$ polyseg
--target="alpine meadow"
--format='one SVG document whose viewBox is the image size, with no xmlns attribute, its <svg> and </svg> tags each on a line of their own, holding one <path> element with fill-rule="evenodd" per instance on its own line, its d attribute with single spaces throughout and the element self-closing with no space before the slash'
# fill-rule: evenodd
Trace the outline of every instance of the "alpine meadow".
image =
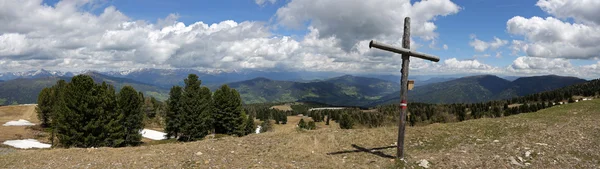
<svg viewBox="0 0 600 169">
<path fill-rule="evenodd" d="M 41 0 L 2 0 L 0 4 L 0 126 L 0 168 L 400 168 L 600 168 L 600 61 L 600 1 L 581 0 L 485 1 L 453 0 L 232 0 L 210 1 L 178 0 L 171 1 Z"/>
</svg>

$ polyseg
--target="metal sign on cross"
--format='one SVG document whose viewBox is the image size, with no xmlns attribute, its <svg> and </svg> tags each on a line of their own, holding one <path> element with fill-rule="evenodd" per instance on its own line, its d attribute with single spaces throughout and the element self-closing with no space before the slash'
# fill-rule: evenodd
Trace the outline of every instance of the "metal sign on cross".
<svg viewBox="0 0 600 169">
<path fill-rule="evenodd" d="M 399 126 L 398 134 L 397 151 L 397 158 L 404 159 L 404 140 L 406 120 L 407 110 L 407 98 L 409 59 L 410 56 L 432 61 L 437 62 L 439 61 L 439 57 L 431 55 L 410 50 L 410 17 L 405 17 L 404 30 L 402 42 L 402 48 L 395 47 L 390 45 L 383 44 L 372 40 L 369 45 L 369 48 L 376 48 L 387 51 L 397 53 L 402 55 L 401 83 L 401 100 L 400 104 L 401 110 Z"/>
</svg>

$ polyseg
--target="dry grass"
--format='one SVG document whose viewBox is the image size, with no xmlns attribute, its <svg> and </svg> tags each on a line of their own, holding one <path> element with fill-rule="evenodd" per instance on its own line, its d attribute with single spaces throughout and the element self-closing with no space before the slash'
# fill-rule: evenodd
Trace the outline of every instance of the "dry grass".
<svg viewBox="0 0 600 169">
<path fill-rule="evenodd" d="M 507 106 L 509 107 L 507 108 L 512 108 L 521 106 L 522 105 L 524 104 L 511 104 Z"/>
<path fill-rule="evenodd" d="M 36 105 L 16 105 L 14 106 L 4 106 L 0 107 L 0 125 L 5 123 L 9 121 L 15 121 L 21 119 L 27 120 L 33 123 L 39 124 L 36 114 L 35 109 Z M 29 127 L 23 126 L 0 126 L 0 143 L 9 140 L 22 139 L 35 138 L 40 137 L 41 132 L 33 130 Z M 45 141 L 43 138 L 41 141 Z"/>
<path fill-rule="evenodd" d="M 271 109 L 275 109 L 283 111 L 292 111 L 293 109 L 292 110 L 291 105 L 287 104 L 283 104 L 285 105 L 280 105 L 272 106 Z"/>
<path fill-rule="evenodd" d="M 139 147 L 86 149 L 19 150 L 15 152 L 0 154 L 0 168 L 179 168 L 391 168 L 399 166 L 389 157 L 395 155 L 395 148 L 389 148 L 396 140 L 397 129 L 393 127 L 386 127 L 371 129 L 342 130 L 334 126 L 311 131 L 299 131 L 293 129 L 300 117 L 290 117 L 287 125 L 274 125 L 276 131 L 242 137 L 227 137 L 187 143 L 172 143 Z M 408 127 L 406 133 L 406 158 L 408 168 L 417 167 L 415 163 L 423 159 L 428 160 L 433 168 L 521 168 L 511 162 L 511 156 L 521 165 L 530 164 L 530 168 L 598 168 L 600 164 L 600 100 L 595 100 L 559 106 L 533 113 L 516 115 L 503 118 L 492 118 L 473 120 L 457 123 L 427 125 L 422 127 Z M 380 150 L 360 151 L 356 149 L 367 149 L 384 147 Z M 532 154 L 528 157 L 524 156 L 527 151 Z"/>
</svg>

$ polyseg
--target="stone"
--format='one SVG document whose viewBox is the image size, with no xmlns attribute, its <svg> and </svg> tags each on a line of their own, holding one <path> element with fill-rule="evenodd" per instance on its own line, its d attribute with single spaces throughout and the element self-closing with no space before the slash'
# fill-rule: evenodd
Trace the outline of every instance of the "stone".
<svg viewBox="0 0 600 169">
<path fill-rule="evenodd" d="M 198 153 L 194 153 L 199 156 L 204 154 L 201 152 L 196 152 Z"/>
<path fill-rule="evenodd" d="M 525 157 L 530 157 L 531 153 L 531 151 L 526 151 L 525 153 Z"/>
<path fill-rule="evenodd" d="M 498 140 L 493 140 L 494 143 L 498 143 L 500 141 Z"/>
<path fill-rule="evenodd" d="M 518 162 L 517 162 L 515 158 L 511 156 L 510 158 L 509 156 L 509 158 L 511 162 L 511 164 L 516 165 L 522 167 L 524 166 Z"/>
</svg>

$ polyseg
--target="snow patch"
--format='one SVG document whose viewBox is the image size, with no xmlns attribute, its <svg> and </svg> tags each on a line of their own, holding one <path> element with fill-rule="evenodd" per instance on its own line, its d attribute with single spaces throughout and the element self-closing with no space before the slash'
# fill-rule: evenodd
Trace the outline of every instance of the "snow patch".
<svg viewBox="0 0 600 169">
<path fill-rule="evenodd" d="M 140 131 L 140 134 L 142 134 L 142 137 L 154 140 L 161 140 L 168 139 L 164 136 L 167 134 L 159 131 L 148 129 L 144 129 Z"/>
<path fill-rule="evenodd" d="M 12 121 L 6 122 L 6 123 L 2 125 L 5 126 L 31 126 L 36 125 L 28 121 L 23 119 L 19 119 L 18 121 Z"/>
<path fill-rule="evenodd" d="M 258 125 L 255 131 L 256 134 L 259 134 L 261 129 L 261 127 L 262 126 Z"/>
<path fill-rule="evenodd" d="M 22 140 L 9 140 L 2 143 L 13 147 L 22 149 L 37 148 L 49 148 L 52 146 L 49 144 L 45 144 L 38 141 L 34 139 L 26 139 Z"/>
</svg>

